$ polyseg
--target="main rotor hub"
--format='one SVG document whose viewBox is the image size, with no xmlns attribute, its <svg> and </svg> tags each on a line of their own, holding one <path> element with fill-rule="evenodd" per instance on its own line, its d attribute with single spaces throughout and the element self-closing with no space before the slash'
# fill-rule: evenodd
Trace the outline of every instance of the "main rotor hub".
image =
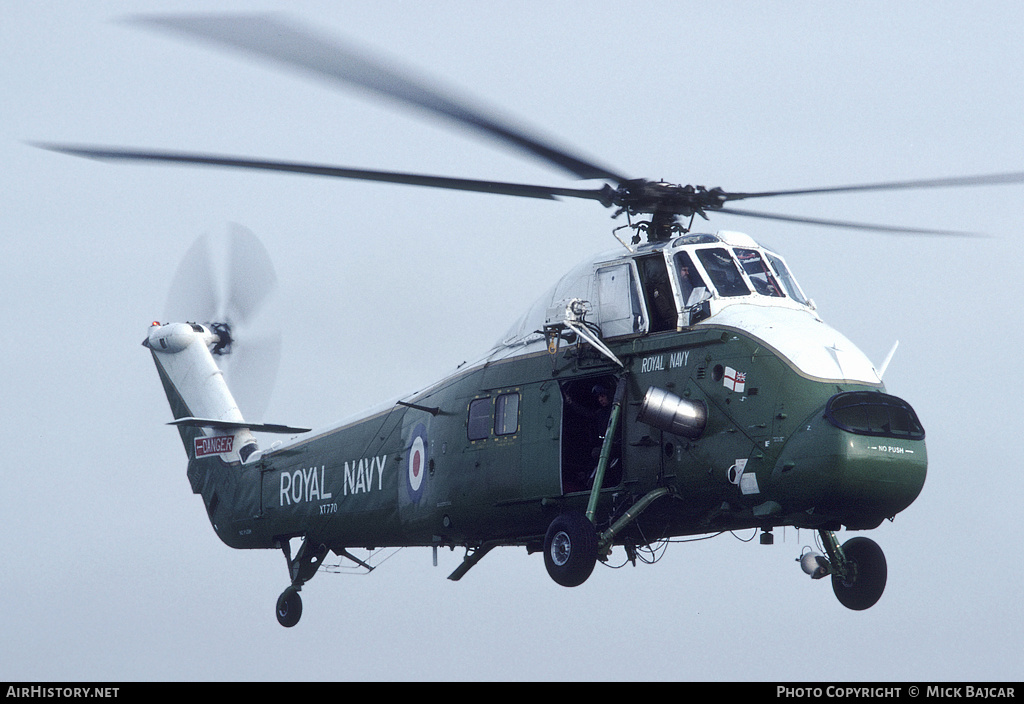
<svg viewBox="0 0 1024 704">
<path fill-rule="evenodd" d="M 688 228 L 677 221 L 679 217 L 693 218 L 696 214 L 707 220 L 705 211 L 720 209 L 728 197 L 720 187 L 709 189 L 703 186 L 679 185 L 661 181 L 655 182 L 642 179 L 634 179 L 622 182 L 612 195 L 611 204 L 619 207 L 613 218 L 625 213 L 629 216 L 649 214 L 652 219 L 631 225 L 638 229 L 646 232 L 649 241 L 655 242 L 666 241 L 676 234 L 688 232 Z"/>
</svg>

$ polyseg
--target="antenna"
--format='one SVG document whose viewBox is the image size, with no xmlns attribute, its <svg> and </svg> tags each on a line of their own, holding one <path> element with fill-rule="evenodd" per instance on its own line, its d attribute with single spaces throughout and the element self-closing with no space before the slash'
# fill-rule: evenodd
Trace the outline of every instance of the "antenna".
<svg viewBox="0 0 1024 704">
<path fill-rule="evenodd" d="M 897 339 L 885 358 L 878 372 L 879 378 L 881 380 L 889 364 L 890 363 L 899 344 L 899 342 Z"/>
</svg>

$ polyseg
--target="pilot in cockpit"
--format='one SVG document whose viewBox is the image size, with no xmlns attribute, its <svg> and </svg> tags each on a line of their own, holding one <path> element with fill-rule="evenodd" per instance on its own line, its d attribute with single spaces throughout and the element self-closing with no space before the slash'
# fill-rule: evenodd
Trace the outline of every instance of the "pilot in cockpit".
<svg viewBox="0 0 1024 704">
<path fill-rule="evenodd" d="M 684 308 L 690 308 L 710 297 L 708 290 L 702 278 L 693 265 L 688 255 L 684 251 L 676 254 L 676 260 L 680 290 Z"/>
</svg>

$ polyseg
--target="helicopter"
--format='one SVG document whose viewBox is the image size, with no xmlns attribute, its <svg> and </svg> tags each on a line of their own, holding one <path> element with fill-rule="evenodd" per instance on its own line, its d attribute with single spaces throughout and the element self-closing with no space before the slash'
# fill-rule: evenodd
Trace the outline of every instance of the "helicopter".
<svg viewBox="0 0 1024 704">
<path fill-rule="evenodd" d="M 921 491 L 928 471 L 924 429 L 910 403 L 886 393 L 882 374 L 846 337 L 823 322 L 780 254 L 735 231 L 700 232 L 692 224 L 716 213 L 914 234 L 965 234 L 796 217 L 733 208 L 732 201 L 788 195 L 977 185 L 1023 181 L 1022 173 L 782 191 L 740 192 L 632 178 L 572 154 L 288 21 L 269 17 L 143 17 L 140 22 L 269 59 L 335 82 L 352 84 L 482 133 L 578 178 L 604 182 L 595 188 L 564 188 L 167 151 L 51 145 L 45 148 L 84 157 L 279 171 L 543 199 L 593 199 L 626 220 L 633 237 L 619 249 L 590 257 L 567 273 L 526 312 L 486 354 L 425 388 L 334 425 L 313 429 L 246 421 L 221 371 L 222 362 L 239 353 L 245 340 L 237 320 L 217 317 L 153 323 L 145 337 L 187 455 L 190 486 L 203 500 L 217 536 L 231 548 L 282 550 L 290 581 L 274 607 L 280 625 L 294 627 L 302 615 L 301 587 L 320 571 L 329 552 L 370 570 L 351 550 L 407 546 L 464 548 L 467 555 L 449 579 L 459 580 L 495 547 L 516 547 L 542 553 L 549 576 L 562 587 L 579 587 L 616 547 L 634 563 L 660 539 L 753 528 L 769 544 L 774 527 L 793 526 L 817 531 L 824 554 L 807 552 L 800 564 L 814 580 L 829 577 L 840 604 L 855 611 L 873 607 L 884 591 L 888 567 L 879 545 L 859 535 L 840 544 L 837 530 L 870 530 L 910 506 Z M 257 433 L 281 434 L 289 439 L 262 448 Z M 258 249 L 247 235 L 236 234 L 238 250 Z"/>
</svg>

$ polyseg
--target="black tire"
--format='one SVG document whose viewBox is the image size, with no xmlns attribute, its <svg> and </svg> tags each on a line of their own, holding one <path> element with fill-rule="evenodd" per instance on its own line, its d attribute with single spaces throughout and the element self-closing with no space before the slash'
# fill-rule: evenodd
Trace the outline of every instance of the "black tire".
<svg viewBox="0 0 1024 704">
<path fill-rule="evenodd" d="M 553 580 L 561 586 L 570 587 L 578 586 L 587 580 L 593 571 L 597 558 L 597 534 L 594 526 L 585 515 L 575 512 L 568 512 L 560 515 L 553 520 L 546 534 L 544 546 L 544 556 L 546 569 Z"/>
<path fill-rule="evenodd" d="M 853 578 L 845 579 L 836 574 L 832 575 L 833 589 L 837 598 L 843 606 L 852 610 L 865 610 L 874 605 L 881 597 L 887 581 L 887 566 L 883 551 L 874 541 L 863 537 L 855 537 L 843 544 L 842 549 L 848 562 L 854 563 L 855 571 Z"/>
<path fill-rule="evenodd" d="M 276 610 L 277 619 L 282 626 L 289 628 L 295 626 L 301 617 L 302 611 L 302 603 L 301 598 L 297 590 L 293 587 L 289 587 L 280 596 L 277 601 Z"/>
</svg>

